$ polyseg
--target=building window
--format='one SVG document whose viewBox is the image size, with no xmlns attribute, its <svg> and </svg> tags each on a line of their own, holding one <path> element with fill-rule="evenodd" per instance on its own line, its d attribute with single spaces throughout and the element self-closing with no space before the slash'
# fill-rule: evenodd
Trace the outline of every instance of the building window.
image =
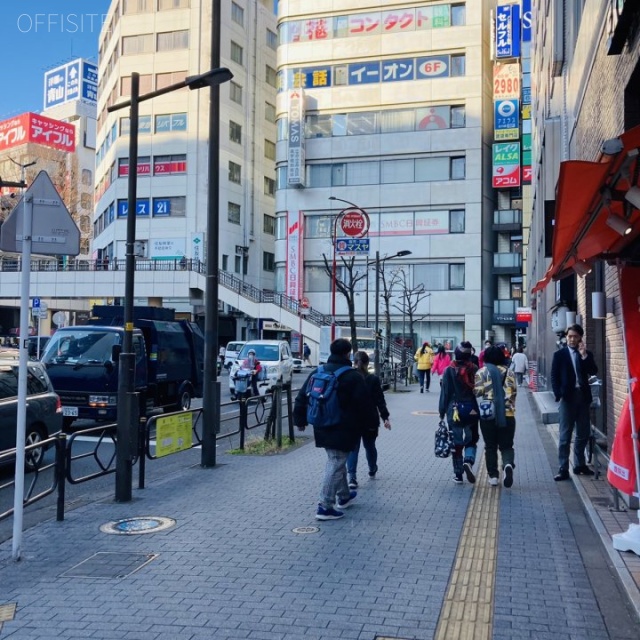
<svg viewBox="0 0 640 640">
<path fill-rule="evenodd" d="M 277 37 L 276 33 L 267 28 L 266 33 L 266 43 L 269 48 L 273 50 L 277 50 Z"/>
<path fill-rule="evenodd" d="M 158 10 L 160 11 L 176 9 L 185 8 L 189 8 L 190 4 L 190 0 L 158 0 Z"/>
<path fill-rule="evenodd" d="M 511 294 L 511 298 L 519 300 L 522 299 L 523 294 L 522 277 L 512 277 L 510 282 Z"/>
<path fill-rule="evenodd" d="M 222 257 L 222 270 L 224 271 L 228 271 L 228 267 L 229 255 L 225 254 L 223 254 Z"/>
<path fill-rule="evenodd" d="M 176 71 L 172 72 L 160 73 L 156 74 L 156 89 L 161 89 L 174 84 L 184 81 L 187 75 L 187 71 L 183 70 L 184 71 Z"/>
<path fill-rule="evenodd" d="M 275 180 L 265 177 L 264 180 L 264 194 L 273 197 L 275 197 Z"/>
<path fill-rule="evenodd" d="M 186 173 L 186 154 L 176 154 L 172 155 L 160 155 L 154 156 L 154 162 L 153 171 L 154 175 L 161 175 L 182 174 Z"/>
<path fill-rule="evenodd" d="M 242 256 L 238 255 L 234 255 L 234 269 L 235 273 L 241 273 L 242 265 Z"/>
<path fill-rule="evenodd" d="M 153 9 L 153 0 L 123 0 L 122 10 L 122 14 L 125 15 L 140 13 L 151 12 Z"/>
<path fill-rule="evenodd" d="M 466 67 L 465 54 L 459 55 L 451 55 L 451 77 L 464 76 L 466 71 Z"/>
<path fill-rule="evenodd" d="M 229 135 L 230 141 L 240 144 L 242 143 L 242 126 L 230 120 L 229 127 Z"/>
<path fill-rule="evenodd" d="M 139 76 L 139 94 L 142 95 L 153 90 L 153 76 L 150 74 L 144 74 Z M 131 95 L 131 76 L 123 76 L 120 80 L 120 96 L 127 96 Z"/>
<path fill-rule="evenodd" d="M 267 83 L 271 86 L 275 88 L 277 87 L 277 75 L 276 70 L 266 64 L 265 69 L 265 79 Z"/>
<path fill-rule="evenodd" d="M 465 233 L 465 210 L 450 210 L 450 233 Z"/>
<path fill-rule="evenodd" d="M 451 128 L 464 128 L 466 125 L 465 106 L 452 106 L 451 109 Z"/>
<path fill-rule="evenodd" d="M 263 233 L 270 235 L 275 235 L 276 223 L 276 218 L 273 216 L 264 213 L 263 220 Z"/>
<path fill-rule="evenodd" d="M 229 160 L 229 169 L 228 178 L 230 182 L 237 184 L 241 184 L 241 166 Z"/>
<path fill-rule="evenodd" d="M 464 280 L 465 276 L 465 264 L 449 264 L 450 278 L 450 289 L 464 289 L 465 284 Z"/>
<path fill-rule="evenodd" d="M 461 180 L 465 179 L 465 173 L 466 161 L 465 157 L 459 157 L 455 158 L 451 158 L 451 180 Z"/>
<path fill-rule="evenodd" d="M 230 99 L 237 104 L 242 105 L 242 87 L 236 83 L 232 81 L 229 82 L 230 90 Z"/>
<path fill-rule="evenodd" d="M 244 9 L 239 5 L 235 2 L 231 2 L 231 15 L 232 21 L 241 26 L 244 26 Z"/>
<path fill-rule="evenodd" d="M 230 50 L 230 56 L 232 61 L 241 66 L 243 65 L 243 48 L 235 42 L 231 41 Z"/>
<path fill-rule="evenodd" d="M 183 49 L 187 49 L 189 45 L 189 30 L 180 30 L 171 32 L 159 33 L 157 35 L 157 51 L 159 52 Z"/>
<path fill-rule="evenodd" d="M 146 53 L 153 53 L 154 49 L 154 38 L 153 34 L 139 34 L 141 35 L 124 36 L 122 39 L 122 55 L 134 55 Z"/>
<path fill-rule="evenodd" d="M 173 197 L 161 197 L 153 198 L 153 216 L 156 217 L 186 217 L 186 196 L 175 196 Z"/>
<path fill-rule="evenodd" d="M 276 108 L 273 104 L 266 102 L 265 105 L 265 120 L 272 123 L 276 123 Z"/>
<path fill-rule="evenodd" d="M 451 26 L 464 26 L 466 23 L 465 4 L 452 4 L 451 7 Z"/>
<path fill-rule="evenodd" d="M 91 170 L 87 169 L 82 169 L 81 181 L 83 185 L 89 186 L 93 186 L 93 174 Z"/>
<path fill-rule="evenodd" d="M 228 202 L 228 222 L 235 224 L 240 225 L 241 211 L 241 206 L 238 204 L 232 202 Z"/>
<path fill-rule="evenodd" d="M 163 133 L 179 131 L 187 131 L 187 113 L 176 113 L 174 114 L 168 114 L 156 115 L 155 118 L 154 129 L 155 133 Z"/>
<path fill-rule="evenodd" d="M 265 158 L 275 161 L 276 157 L 276 146 L 274 142 L 265 139 L 264 143 L 265 145 Z"/>
<path fill-rule="evenodd" d="M 91 209 L 92 207 L 92 198 L 91 194 L 86 193 L 82 193 L 81 195 L 80 202 L 81 208 L 86 209 Z"/>
<path fill-rule="evenodd" d="M 275 271 L 275 255 L 272 253 L 264 251 L 263 254 L 263 270 L 269 272 Z"/>
</svg>

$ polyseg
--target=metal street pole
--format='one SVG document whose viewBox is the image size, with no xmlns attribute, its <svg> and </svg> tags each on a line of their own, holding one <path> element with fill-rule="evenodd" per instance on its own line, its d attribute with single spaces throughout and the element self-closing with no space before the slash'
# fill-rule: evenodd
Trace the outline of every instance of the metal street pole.
<svg viewBox="0 0 640 640">
<path fill-rule="evenodd" d="M 335 341 L 336 327 L 336 290 L 337 268 L 337 249 L 336 245 L 337 235 L 337 224 L 341 214 L 340 212 L 335 218 L 332 228 L 333 263 L 332 264 L 332 310 L 331 314 L 332 318 L 331 325 L 331 341 Z"/>
<path fill-rule="evenodd" d="M 365 327 L 368 327 L 369 322 L 369 267 L 370 263 L 367 258 L 365 261 L 365 306 Z"/>
<path fill-rule="evenodd" d="M 380 259 L 379 251 L 377 249 L 375 259 L 375 308 L 374 331 L 375 339 L 374 362 L 374 372 L 378 377 L 380 374 L 380 356 L 379 323 L 379 291 Z"/>
<path fill-rule="evenodd" d="M 220 97 L 219 85 L 211 85 L 210 92 L 209 119 L 209 149 L 208 184 L 206 269 L 205 292 L 205 352 L 203 382 L 203 434 L 201 456 L 201 466 L 212 467 L 216 465 L 216 434 L 220 429 L 220 407 L 221 387 L 217 377 L 216 361 L 219 337 L 218 298 L 219 276 L 218 266 L 219 258 L 219 159 L 220 131 L 219 127 Z M 211 31 L 211 68 L 217 68 L 220 64 L 221 22 L 221 0 L 212 0 Z"/>
</svg>

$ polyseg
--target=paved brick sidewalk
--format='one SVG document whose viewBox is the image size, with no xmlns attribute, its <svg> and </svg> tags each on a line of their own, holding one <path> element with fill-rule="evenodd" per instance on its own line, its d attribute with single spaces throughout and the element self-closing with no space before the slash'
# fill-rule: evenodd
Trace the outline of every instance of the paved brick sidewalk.
<svg viewBox="0 0 640 640">
<path fill-rule="evenodd" d="M 433 436 L 437 422 L 437 393 L 419 394 L 415 385 L 410 393 L 387 394 L 393 431 L 382 430 L 378 442 L 380 471 L 375 481 L 367 478 L 364 454 L 360 461 L 360 487 L 357 501 L 341 521 L 319 523 L 313 518 L 326 454 L 311 443 L 281 456 L 259 457 L 220 455 L 216 469 L 185 468 L 182 473 L 135 492 L 132 503 L 99 502 L 71 511 L 64 523 L 49 521 L 25 532 L 22 562 L 11 561 L 11 541 L 0 545 L 0 604 L 18 603 L 14 621 L 4 622 L 0 640 L 69 638 L 150 640 L 243 639 L 269 640 L 336 639 L 372 640 L 377 636 L 425 640 L 433 638 L 473 487 L 453 484 L 451 462 L 433 457 Z M 519 399 L 515 486 L 509 491 L 502 488 L 495 604 L 494 638 L 608 638 L 574 540 L 526 398 Z M 61 577 L 64 573 L 97 552 L 110 552 L 114 561 L 124 553 L 158 554 L 153 560 L 125 578 Z M 106 522 L 134 516 L 165 516 L 176 519 L 178 526 L 165 532 L 133 536 L 114 536 L 101 533 L 98 527 Z M 296 527 L 318 527 L 318 533 L 296 534 Z"/>
</svg>

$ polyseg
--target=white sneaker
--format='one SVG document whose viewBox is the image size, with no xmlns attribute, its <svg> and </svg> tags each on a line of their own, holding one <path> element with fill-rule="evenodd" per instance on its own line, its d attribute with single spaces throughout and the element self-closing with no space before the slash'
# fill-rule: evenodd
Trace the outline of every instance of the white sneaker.
<svg viewBox="0 0 640 640">
<path fill-rule="evenodd" d="M 499 482 L 499 479 L 495 477 L 489 477 L 488 482 L 490 486 L 498 486 Z"/>
</svg>

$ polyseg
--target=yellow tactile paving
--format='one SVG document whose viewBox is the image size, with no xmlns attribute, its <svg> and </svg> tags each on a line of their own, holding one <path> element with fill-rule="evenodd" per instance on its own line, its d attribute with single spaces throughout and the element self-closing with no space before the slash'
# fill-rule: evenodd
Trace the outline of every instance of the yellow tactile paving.
<svg viewBox="0 0 640 640">
<path fill-rule="evenodd" d="M 493 605 L 497 549 L 498 517 L 500 487 L 490 487 L 484 464 L 475 483 L 474 491 L 466 516 L 452 574 L 440 617 L 434 640 L 488 640 L 492 639 L 493 615 Z"/>
<path fill-rule="evenodd" d="M 6 621 L 10 621 L 14 619 L 17 603 L 7 603 L 9 604 L 0 605 L 0 624 Z"/>
</svg>

